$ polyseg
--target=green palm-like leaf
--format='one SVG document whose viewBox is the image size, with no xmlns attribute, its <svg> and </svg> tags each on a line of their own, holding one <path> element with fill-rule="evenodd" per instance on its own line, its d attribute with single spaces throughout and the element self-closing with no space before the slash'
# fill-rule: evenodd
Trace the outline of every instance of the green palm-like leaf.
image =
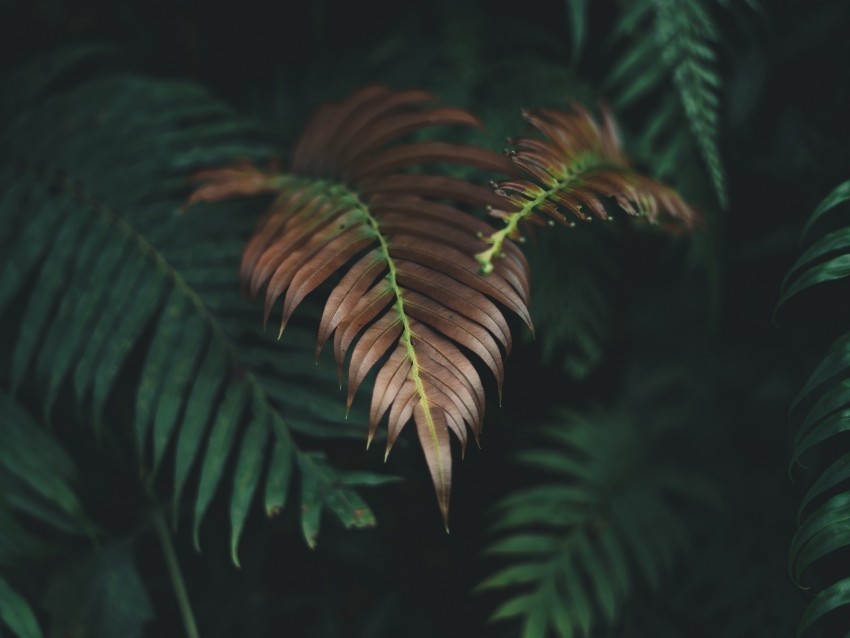
<svg viewBox="0 0 850 638">
<path fill-rule="evenodd" d="M 21 318 L 11 327 L 14 343 L 11 376 L 15 388 L 34 382 L 45 397 L 44 412 L 48 416 L 69 398 L 85 409 L 100 430 L 113 425 L 111 402 L 129 401 L 140 464 L 155 473 L 167 458 L 175 459 L 175 500 L 179 502 L 186 479 L 196 466 L 201 482 L 193 506 L 196 533 L 212 497 L 229 484 L 234 553 L 248 512 L 261 483 L 274 510 L 284 505 L 290 473 L 297 467 L 328 487 L 303 507 L 343 513 L 345 525 L 368 526 L 375 521 L 362 501 L 349 510 L 338 504 L 348 492 L 331 466 L 290 462 L 306 454 L 293 443 L 287 415 L 293 415 L 292 427 L 320 435 L 335 430 L 344 417 L 317 400 L 285 402 L 322 373 L 288 366 L 288 357 L 301 364 L 307 344 L 279 349 L 282 358 L 271 362 L 257 355 L 271 343 L 247 321 L 249 307 L 240 297 L 237 277 L 240 246 L 252 223 L 246 216 L 217 213 L 180 215 L 184 173 L 197 163 L 270 156 L 270 145 L 253 141 L 260 127 L 237 117 L 201 89 L 185 83 L 157 81 L 119 74 L 96 78 L 69 90 L 52 93 L 28 110 L 17 114 L 0 134 L 2 195 L 0 208 L 8 266 L 0 275 L 0 313 Z M 132 369 L 139 377 L 131 396 L 118 395 L 127 386 L 117 383 Z M 237 459 L 233 477 L 224 481 L 229 458 Z M 319 525 L 312 525 L 306 540 L 314 545 Z M 276 461 L 267 472 L 265 462 L 274 448 Z"/>
<path fill-rule="evenodd" d="M 500 557 L 508 563 L 479 585 L 479 589 L 509 589 L 511 595 L 493 615 L 493 619 L 520 617 L 523 622 L 522 637 L 591 635 L 597 627 L 614 625 L 635 588 L 642 582 L 657 590 L 673 566 L 677 555 L 689 548 L 690 534 L 674 505 L 683 492 L 708 498 L 710 491 L 702 477 L 649 462 L 647 434 L 624 414 L 601 414 L 589 420 L 572 413 L 564 414 L 560 423 L 542 428 L 546 446 L 522 451 L 518 461 L 543 473 L 549 478 L 506 497 L 498 505 L 492 531 L 500 537 L 487 548 L 486 554 Z"/>
<path fill-rule="evenodd" d="M 626 50 L 607 80 L 616 95 L 615 106 L 622 108 L 633 106 L 651 92 L 661 89 L 671 83 L 675 89 L 661 98 L 661 105 L 651 117 L 651 124 L 639 136 L 639 145 L 646 156 L 651 156 L 657 173 L 667 179 L 675 179 L 683 160 L 691 151 L 691 139 L 696 144 L 719 202 L 724 208 L 727 203 L 726 178 L 718 143 L 721 81 L 717 68 L 717 55 L 714 48 L 718 39 L 718 31 L 705 0 L 643 0 L 631 4 L 619 20 L 615 38 L 626 43 Z M 676 132 L 690 129 L 690 139 Z"/>
<path fill-rule="evenodd" d="M 422 108 L 434 98 L 419 91 L 393 92 L 382 87 L 366 87 L 337 104 L 323 105 L 301 135 L 287 173 L 265 172 L 249 165 L 209 170 L 196 175 L 203 184 L 189 201 L 215 201 L 236 196 L 276 193 L 276 199 L 243 251 L 242 282 L 253 296 L 264 290 L 266 320 L 278 299 L 284 300 L 280 332 L 306 297 L 339 272 L 341 279 L 330 293 L 319 326 L 318 350 L 333 335 L 335 358 L 340 371 L 348 365 L 348 406 L 369 372 L 378 366 L 369 419 L 369 443 L 383 417 L 388 414 L 387 454 L 407 422 L 413 419 L 432 477 L 444 522 L 448 516 L 452 465 L 449 431 L 456 435 L 465 451 L 468 427 L 477 441 L 483 423 L 484 385 L 466 350 L 472 353 L 495 376 L 500 392 L 504 374 L 503 358 L 510 350 L 513 337 L 497 303 L 521 316 L 530 327 L 528 265 L 516 245 L 506 244 L 506 257 L 488 278 L 480 275 L 473 255 L 485 246 L 479 237 L 491 231 L 487 224 L 436 198 L 480 206 L 500 200 L 487 189 L 446 175 L 406 171 L 423 164 L 451 163 L 499 171 L 511 170 L 503 157 L 479 148 L 429 140 L 395 145 L 399 137 L 439 124 L 476 125 L 477 121 L 465 111 L 451 108 Z"/>
<path fill-rule="evenodd" d="M 843 488 L 850 477 L 850 451 L 837 446 L 841 434 L 849 430 L 850 400 L 850 333 L 846 333 L 835 341 L 809 379 L 791 407 L 798 412 L 805 403 L 811 406 L 803 415 L 794 444 L 792 467 L 811 451 L 829 445 L 834 453 L 841 454 L 817 475 L 800 504 L 799 516 L 803 520 L 791 543 L 790 554 L 791 573 L 796 583 L 803 583 L 818 570 L 818 561 L 824 560 L 849 547 L 850 493 Z M 841 184 L 819 205 L 808 222 L 804 235 L 811 243 L 792 267 L 784 283 L 779 307 L 811 287 L 847 278 L 850 274 L 846 264 L 850 251 L 850 236 L 846 227 L 830 232 L 812 236 L 818 220 L 825 215 L 833 214 L 850 200 L 850 181 Z M 829 583 L 818 592 L 800 619 L 797 634 L 802 635 L 820 618 L 835 609 L 850 604 L 850 578 L 843 569 L 844 577 L 837 581 Z M 840 570 L 831 576 L 843 575 Z"/>
</svg>

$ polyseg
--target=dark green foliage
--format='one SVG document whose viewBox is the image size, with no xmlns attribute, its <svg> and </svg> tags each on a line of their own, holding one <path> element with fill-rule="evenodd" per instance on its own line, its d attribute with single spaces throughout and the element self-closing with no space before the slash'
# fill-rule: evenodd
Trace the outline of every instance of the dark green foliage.
<svg viewBox="0 0 850 638">
<path fill-rule="evenodd" d="M 56 547 L 43 535 L 35 534 L 28 526 L 27 521 L 36 521 L 46 532 L 72 536 L 94 532 L 93 526 L 87 519 L 73 485 L 77 474 L 74 462 L 49 433 L 45 432 L 27 411 L 5 393 L 0 395 L 0 411 L 2 422 L 0 429 L 0 520 L 3 532 L 0 541 L 0 568 L 4 572 L 27 568 L 27 560 L 42 559 L 56 553 Z M 26 638 L 36 638 L 43 635 L 30 606 L 20 594 L 14 591 L 6 580 L 0 577 L 0 620 L 17 635 Z"/>
<path fill-rule="evenodd" d="M 634 3 L 622 14 L 614 36 L 626 45 L 626 49 L 607 80 L 615 95 L 614 106 L 623 109 L 640 104 L 653 90 L 662 94 L 654 105 L 649 126 L 645 127 L 638 140 L 638 156 L 651 163 L 658 175 L 675 183 L 681 183 L 682 164 L 693 156 L 693 146 L 698 149 L 718 201 L 724 209 L 728 203 L 725 172 L 718 143 L 719 133 L 721 77 L 717 69 L 717 47 L 719 33 L 711 14 L 711 6 L 707 0 L 654 0 Z"/>
<path fill-rule="evenodd" d="M 520 464 L 547 473 L 533 487 L 511 494 L 497 505 L 492 531 L 502 537 L 487 547 L 486 554 L 507 557 L 511 563 L 482 582 L 478 589 L 523 587 L 523 593 L 515 593 L 494 612 L 493 619 L 522 617 L 522 637 L 530 638 L 554 633 L 560 637 L 595 634 L 600 626 L 615 626 L 635 589 L 647 587 L 656 592 L 670 573 L 678 557 L 691 548 L 691 533 L 675 507 L 677 498 L 715 500 L 712 487 L 705 478 L 658 461 L 652 451 L 655 438 L 669 433 L 669 427 L 638 423 L 626 412 L 589 415 L 563 414 L 557 423 L 540 428 L 544 447 L 525 449 L 517 455 Z"/>
<path fill-rule="evenodd" d="M 0 433 L 0 636 L 140 636 L 392 638 L 542 635 L 596 638 L 753 638 L 846 636 L 848 632 L 848 353 L 847 182 L 825 201 L 807 225 L 805 213 L 847 177 L 850 6 L 843 2 L 736 3 L 720 0 L 389 2 L 217 3 L 66 0 L 10 1 L 0 19 Z M 451 535 L 442 529 L 416 438 L 401 434 L 383 472 L 379 453 L 365 451 L 371 388 L 362 388 L 348 416 L 332 355 L 313 356 L 321 301 L 339 277 L 306 298 L 280 341 L 262 328 L 262 306 L 245 298 L 238 284 L 239 255 L 272 195 L 185 208 L 193 171 L 247 161 L 268 172 L 286 170 L 299 132 L 316 106 L 369 84 L 426 89 L 444 104 L 466 108 L 485 124 L 481 130 L 446 129 L 444 140 L 495 150 L 534 135 L 519 110 L 564 109 L 574 99 L 598 116 L 606 102 L 616 116 L 634 170 L 675 187 L 704 221 L 697 233 L 671 237 L 616 213 L 616 201 L 601 197 L 615 223 L 519 229 L 532 271 L 531 313 L 536 331 L 514 332 L 501 405 L 489 400 L 479 449 L 455 450 Z M 437 163 L 421 169 L 482 184 L 506 175 Z M 498 229 L 483 207 L 460 206 Z M 498 609 L 514 618 L 489 622 Z M 476 592 L 490 578 L 499 586 Z"/>
<path fill-rule="evenodd" d="M 203 91 L 188 84 L 155 81 L 124 75 L 108 75 L 52 97 L 19 116 L 3 137 L 5 147 L 19 167 L 6 173 L 6 183 L 16 186 L 2 201 L 2 216 L 15 226 L 7 253 L 15 268 L 5 270 L 0 285 L 0 307 L 24 293 L 26 301 L 12 356 L 11 381 L 15 390 L 32 376 L 43 397 L 43 412 L 48 418 L 64 385 L 72 386 L 77 405 L 85 406 L 99 432 L 105 427 L 108 402 L 139 343 L 147 344 L 135 390 L 126 388 L 135 403 L 133 425 L 135 446 L 145 474 L 157 474 L 168 446 L 173 445 L 175 503 L 196 459 L 201 469 L 194 509 L 195 538 L 211 499 L 220 487 L 229 456 L 237 454 L 231 505 L 233 555 L 273 437 L 298 457 L 287 423 L 263 381 L 274 378 L 275 393 L 287 386 L 273 365 L 259 359 L 267 350 L 232 277 L 250 221 L 246 216 L 199 210 L 181 214 L 180 174 L 200 161 L 215 162 L 234 157 L 269 156 L 269 147 L 243 143 L 258 131 L 255 125 L 235 117 Z M 348 525 L 367 526 L 374 521 L 366 509 L 362 514 L 344 514 Z M 305 406 L 309 415 L 320 422 L 336 418 L 315 404 Z M 69 138 L 48 129 L 58 113 L 64 114 Z M 304 527 L 308 543 L 315 543 L 317 524 Z M 280 349 L 279 359 L 297 355 L 297 349 Z M 316 469 L 324 483 L 333 483 L 326 469 Z M 214 217 L 197 232 L 199 215 Z M 89 144 L 110 150 L 92 154 Z M 245 429 L 236 453 L 236 434 Z M 92 102 L 100 105 L 94 112 L 84 107 Z M 87 184 L 98 184 L 97 192 L 88 191 Z M 279 463 L 274 481 L 281 484 Z M 318 499 L 335 498 L 332 490 Z"/>
<path fill-rule="evenodd" d="M 2 240 L 9 265 L 0 276 L 0 309 L 11 319 L 10 385 L 15 392 L 37 390 L 44 419 L 74 410 L 93 424 L 99 437 L 112 436 L 117 421 L 134 445 L 143 482 L 150 486 L 168 460 L 175 511 L 180 511 L 183 489 L 195 466 L 198 473 L 197 493 L 191 495 L 196 545 L 201 521 L 215 495 L 229 484 L 232 557 L 236 564 L 239 538 L 262 478 L 269 511 L 277 512 L 286 504 L 290 474 L 297 470 L 302 476 L 303 533 L 309 545 L 315 544 L 321 511 L 327 506 L 347 526 L 364 527 L 375 523 L 370 510 L 330 465 L 296 447 L 283 412 L 293 415 L 292 428 L 320 436 L 341 431 L 343 410 L 329 402 L 312 401 L 300 388 L 311 377 L 328 374 L 312 365 L 293 376 L 279 361 L 308 358 L 310 346 L 276 348 L 261 334 L 233 276 L 251 220 L 232 211 L 197 210 L 183 215 L 180 207 L 186 192 L 179 177 L 199 161 L 213 162 L 235 157 L 269 157 L 269 146 L 249 142 L 258 129 L 191 85 L 106 73 L 67 91 L 59 91 L 14 115 L 1 137 L 7 159 L 2 178 L 5 189 L 0 208 L 6 233 Z M 127 581 L 129 559 L 96 554 L 66 578 L 69 589 L 91 582 L 92 596 L 66 613 L 62 585 L 47 607 L 57 625 L 78 623 L 77 616 L 119 604 L 99 598 L 112 581 Z M 35 501 L 22 501 L 28 512 L 69 530 L 80 507 L 56 476 L 25 473 L 53 470 L 54 463 L 16 453 L 11 442 L 3 447 L 3 470 L 27 477 L 42 497 L 60 505 L 61 519 Z M 150 613 L 139 609 L 141 597 L 127 591 L 134 616 L 99 619 L 89 635 L 135 635 Z M 58 59 L 79 62 L 82 52 L 71 52 Z M 302 395 L 284 407 L 280 395 Z M 22 499 L 9 489 L 7 498 L 14 504 Z M 273 447 L 276 451 L 267 472 L 264 468 Z M 198 229 L 200 215 L 210 220 Z"/>
<path fill-rule="evenodd" d="M 609 283 L 616 278 L 617 267 L 615 254 L 619 236 L 607 225 L 599 224 L 580 233 L 575 233 L 565 237 L 555 237 L 550 233 L 539 233 L 532 243 L 530 259 L 535 286 L 531 309 L 535 321 L 536 339 L 540 346 L 542 359 L 545 364 L 559 364 L 570 377 L 582 380 L 602 362 L 606 342 L 610 337 L 613 323 L 611 303 L 605 292 Z M 607 246 L 604 253 L 599 250 L 600 245 Z"/>
<path fill-rule="evenodd" d="M 799 513 L 800 526 L 791 543 L 790 558 L 792 576 L 799 585 L 814 589 L 816 595 L 801 618 L 797 632 L 800 636 L 822 617 L 838 607 L 850 605 L 850 570 L 834 569 L 825 576 L 817 572 L 831 556 L 842 556 L 841 550 L 849 546 L 850 493 L 842 489 L 850 477 L 850 453 L 841 454 L 843 433 L 850 431 L 850 333 L 845 333 L 829 348 L 824 359 L 814 371 L 793 405 L 801 421 L 794 442 L 791 471 L 820 452 L 819 472 L 801 501 Z M 838 186 L 821 203 L 809 219 L 804 231 L 805 249 L 793 266 L 784 284 L 780 306 L 814 286 L 835 285 L 849 276 L 850 228 L 846 224 L 847 203 L 850 199 L 850 180 Z M 823 224 L 838 218 L 839 228 L 825 233 Z M 813 578 L 817 585 L 809 585 Z"/>
</svg>

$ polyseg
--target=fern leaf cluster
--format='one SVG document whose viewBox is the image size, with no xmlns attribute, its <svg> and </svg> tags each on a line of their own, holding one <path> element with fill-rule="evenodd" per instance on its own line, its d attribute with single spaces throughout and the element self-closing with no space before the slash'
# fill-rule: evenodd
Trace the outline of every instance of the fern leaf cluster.
<svg viewBox="0 0 850 638">
<path fill-rule="evenodd" d="M 534 291 L 531 308 L 536 330 L 535 343 L 540 347 L 542 363 L 560 368 L 572 379 L 583 380 L 604 361 L 605 347 L 614 332 L 615 321 L 613 301 L 606 292 L 619 273 L 619 230 L 608 225 L 596 225 L 581 232 L 564 234 L 542 233 L 535 237 L 529 256 L 534 284 Z"/>
<path fill-rule="evenodd" d="M 725 208 L 727 204 L 726 178 L 718 142 L 721 80 L 717 67 L 717 55 L 715 48 L 718 38 L 718 31 L 705 0 L 649 0 L 633 3 L 621 16 L 615 36 L 619 40 L 628 39 L 630 44 L 607 79 L 615 94 L 617 107 L 626 108 L 637 104 L 651 92 L 663 89 L 668 82 L 676 88 L 652 117 L 652 124 L 643 132 L 640 143 L 647 155 L 652 154 L 657 172 L 665 178 L 673 177 L 679 169 L 682 156 L 688 152 L 688 142 L 676 132 L 683 129 L 674 123 L 684 120 L 703 160 L 719 203 Z"/>
<path fill-rule="evenodd" d="M 850 333 L 846 333 L 835 341 L 798 396 L 793 407 L 800 421 L 793 449 L 792 468 L 806 458 L 832 450 L 832 459 L 818 466 L 819 473 L 803 498 L 799 510 L 800 527 L 791 542 L 790 567 L 795 582 L 810 587 L 813 581 L 816 594 L 800 620 L 797 635 L 805 633 L 821 618 L 839 607 L 850 605 L 850 570 L 843 568 L 833 571 L 831 576 L 820 575 L 825 561 L 834 561 L 850 543 L 846 527 L 850 516 L 850 493 L 845 488 L 850 475 L 850 453 L 844 449 L 842 434 L 850 431 Z M 804 231 L 807 247 L 792 267 L 784 283 L 780 306 L 813 287 L 846 280 L 850 275 L 850 226 L 842 222 L 837 229 L 825 233 L 823 220 L 840 218 L 850 200 L 850 180 L 838 186 L 814 211 Z"/>
<path fill-rule="evenodd" d="M 41 424 L 10 396 L 2 392 L 0 396 L 0 478 L 0 521 L 4 535 L 0 542 L 0 573 L 10 574 L 30 566 L 20 564 L 20 556 L 44 558 L 55 551 L 43 534 L 36 534 L 33 529 L 64 536 L 86 536 L 95 533 L 96 529 L 86 515 L 75 487 L 77 469 L 73 460 Z M 12 589 L 9 583 L 0 575 L 0 620 L 17 636 L 37 638 L 43 635 L 33 610 L 24 597 Z"/>
<path fill-rule="evenodd" d="M 198 233 L 191 215 L 178 214 L 184 196 L 183 175 L 199 162 L 223 161 L 235 157 L 270 157 L 272 147 L 258 139 L 259 126 L 236 116 L 202 90 L 183 83 L 148 80 L 129 75 L 107 74 L 69 90 L 56 90 L 12 120 L 2 133 L 4 193 L 0 205 L 4 228 L 3 244 L 9 264 L 0 275 L 0 309 L 14 324 L 10 378 L 16 391 L 33 384 L 43 396 L 44 416 L 71 405 L 90 417 L 100 432 L 112 428 L 117 405 L 129 405 L 134 442 L 141 467 L 151 481 L 169 461 L 175 504 L 181 503 L 188 477 L 197 476 L 198 490 L 190 499 L 195 538 L 212 498 L 221 491 L 229 475 L 233 557 L 254 496 L 263 491 L 267 512 L 277 512 L 288 500 L 292 475 L 301 474 L 302 529 L 309 544 L 315 543 L 321 510 L 333 510 L 345 525 L 368 526 L 375 522 L 370 510 L 329 464 L 295 445 L 284 411 L 294 414 L 293 428 L 310 431 L 312 421 L 319 429 L 343 417 L 328 414 L 326 402 L 282 407 L 277 398 L 287 367 L 254 357 L 263 338 L 246 319 L 246 304 L 233 277 L 250 220 L 238 215 L 222 215 Z M 117 392 L 130 369 L 139 375 L 131 397 Z M 305 375 L 289 376 L 289 393 L 299 393 Z M 287 348 L 285 356 L 299 357 L 298 348 Z M 59 129 L 46 124 L 61 120 Z M 142 347 L 143 360 L 133 354 Z"/>
<path fill-rule="evenodd" d="M 474 353 L 495 378 L 500 392 L 504 377 L 503 356 L 510 352 L 512 341 L 509 325 L 495 302 L 521 316 L 528 325 L 529 274 L 526 259 L 514 245 L 507 246 L 507 257 L 489 278 L 480 275 L 472 255 L 484 246 L 478 236 L 490 227 L 454 206 L 430 198 L 455 200 L 478 207 L 499 199 L 485 188 L 441 174 L 413 173 L 400 170 L 424 164 L 447 162 L 493 170 L 506 170 L 504 158 L 483 149 L 437 141 L 393 144 L 399 137 L 430 126 L 450 124 L 477 125 L 477 120 L 459 108 L 421 108 L 433 98 L 421 91 L 393 92 L 381 87 L 367 87 L 336 104 L 323 106 L 305 129 L 294 150 L 289 173 L 277 174 L 244 167 L 206 170 L 195 177 L 203 183 L 189 201 L 214 201 L 239 195 L 274 192 L 277 198 L 245 248 L 242 261 L 242 284 L 254 295 L 265 288 L 265 317 L 283 297 L 281 334 L 299 303 L 337 272 L 345 273 L 330 293 L 319 324 L 318 351 L 333 334 L 335 360 L 340 371 L 348 364 L 348 406 L 369 372 L 382 361 L 373 390 L 369 421 L 370 443 L 382 418 L 388 414 L 387 454 L 406 423 L 413 417 L 445 520 L 448 514 L 451 477 L 450 431 L 466 448 L 468 427 L 477 441 L 481 430 L 485 403 L 484 384 L 464 349 Z"/>
<path fill-rule="evenodd" d="M 509 596 L 493 614 L 493 619 L 521 618 L 523 638 L 557 635 L 563 637 L 596 635 L 600 627 L 615 626 L 635 590 L 646 585 L 656 591 L 670 572 L 678 555 L 689 549 L 691 534 L 675 507 L 682 494 L 708 493 L 703 478 L 668 465 L 649 463 L 651 447 L 648 435 L 628 414 L 610 413 L 588 417 L 566 412 L 559 422 L 542 428 L 543 445 L 520 451 L 517 461 L 547 476 L 530 487 L 510 494 L 497 505 L 492 531 L 499 536 L 485 552 L 508 563 L 480 584 L 479 589 L 508 590 Z"/>
<path fill-rule="evenodd" d="M 572 224 L 567 220 L 574 217 L 587 223 L 594 217 L 604 220 L 611 219 L 603 199 L 611 199 L 628 215 L 646 218 L 650 223 L 659 224 L 663 222 L 674 228 L 693 228 L 698 223 L 698 213 L 688 205 L 670 188 L 631 169 L 620 143 L 615 123 L 609 112 L 603 108 L 601 122 L 597 122 L 581 104 L 573 103 L 570 111 L 550 109 L 524 112 L 522 117 L 544 137 L 520 138 L 512 142 L 507 152 L 513 163 L 527 178 L 502 181 L 496 186 L 496 193 L 503 198 L 491 211 L 492 215 L 505 221 L 505 227 L 486 238 L 491 247 L 475 255 L 484 273 L 492 272 L 495 258 L 503 255 L 503 248 L 506 238 L 518 238 L 518 225 L 524 221 L 543 223 L 542 218 L 549 217 L 549 223 Z"/>
</svg>

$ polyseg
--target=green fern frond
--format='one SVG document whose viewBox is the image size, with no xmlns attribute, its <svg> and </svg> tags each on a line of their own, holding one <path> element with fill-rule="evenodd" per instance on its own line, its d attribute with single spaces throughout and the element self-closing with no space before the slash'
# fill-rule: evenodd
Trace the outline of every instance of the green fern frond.
<svg viewBox="0 0 850 638">
<path fill-rule="evenodd" d="M 544 427 L 545 446 L 520 452 L 519 461 L 549 475 L 551 479 L 507 496 L 497 507 L 493 531 L 501 537 L 486 550 L 488 554 L 504 557 L 509 564 L 482 582 L 478 589 L 510 589 L 511 595 L 493 615 L 493 619 L 520 617 L 523 622 L 523 638 L 544 637 L 549 631 L 559 636 L 589 635 L 599 627 L 614 625 L 636 588 L 643 582 L 657 590 L 673 567 L 677 556 L 689 547 L 690 533 L 675 508 L 676 499 L 684 493 L 701 493 L 704 489 L 702 477 L 650 462 L 651 447 L 646 433 L 627 414 L 605 413 L 588 418 L 568 412 L 559 424 Z"/>
<path fill-rule="evenodd" d="M 617 251 L 610 225 L 598 225 L 581 233 L 571 233 L 557 237 L 549 233 L 539 233 L 528 255 L 535 287 L 530 310 L 535 322 L 535 340 L 540 346 L 542 361 L 547 364 L 560 361 L 563 370 L 574 379 L 583 379 L 600 364 L 612 327 L 612 304 L 605 292 L 616 277 Z"/>
<path fill-rule="evenodd" d="M 18 638 L 42 638 L 43 635 L 30 605 L 0 576 L 0 621 Z"/>
<path fill-rule="evenodd" d="M 95 532 L 94 526 L 85 514 L 74 486 L 77 470 L 69 455 L 29 412 L 4 392 L 0 392 L 0 531 L 0 573 L 5 574 L 0 579 L 0 627 L 4 624 L 19 638 L 40 638 L 42 634 L 32 608 L 5 578 L 12 578 L 13 572 L 30 568 L 34 560 L 47 556 L 52 551 L 47 542 L 32 531 L 38 530 L 65 535 L 90 535 Z"/>
<path fill-rule="evenodd" d="M 286 408 L 286 394 L 296 396 L 311 383 L 313 365 L 295 375 L 286 357 L 299 357 L 298 348 L 280 348 L 277 362 L 256 361 L 258 334 L 239 294 L 237 274 L 241 239 L 248 236 L 253 220 L 245 215 L 215 215 L 179 214 L 185 191 L 181 175 L 199 162 L 211 163 L 243 158 L 270 158 L 274 148 L 256 140 L 259 126 L 238 118 L 200 89 L 184 83 L 149 80 L 128 75 L 109 75 L 52 95 L 13 119 L 1 134 L 3 195 L 0 206 L 8 266 L 0 275 L 0 312 L 15 317 L 11 378 L 15 389 L 33 381 L 45 397 L 44 410 L 47 416 L 72 396 L 72 405 L 84 407 L 100 432 L 113 420 L 110 404 L 130 402 L 136 450 L 145 473 L 153 476 L 168 458 L 174 461 L 174 500 L 180 502 L 184 483 L 197 466 L 199 490 L 193 499 L 195 537 L 212 498 L 229 482 L 233 558 L 247 514 L 258 490 L 263 486 L 267 511 L 275 512 L 287 503 L 291 474 L 301 472 L 302 528 L 311 547 L 318 532 L 319 513 L 327 507 L 348 526 L 374 525 L 372 513 L 331 467 L 296 447 L 284 414 L 291 411 L 304 431 L 343 419 L 317 400 Z M 134 396 L 118 395 L 118 379 L 132 369 L 139 374 Z M 234 473 L 226 480 L 229 458 L 235 461 Z"/>
<path fill-rule="evenodd" d="M 698 149 L 720 205 L 725 208 L 727 204 L 726 176 L 718 144 L 720 94 L 722 81 L 717 69 L 717 56 L 714 47 L 718 39 L 718 30 L 703 0 L 643 0 L 632 4 L 620 19 L 615 36 L 619 40 L 628 39 L 625 53 L 607 80 L 616 95 L 615 104 L 618 108 L 626 108 L 634 105 L 651 92 L 661 89 L 670 81 L 675 88 L 677 100 L 661 99 L 662 107 L 653 113 L 651 123 L 639 137 L 638 145 L 648 158 L 651 154 L 654 168 L 663 179 L 673 179 L 676 171 L 680 171 L 682 158 L 690 151 L 688 142 L 676 133 L 679 121 L 685 122 Z"/>
<path fill-rule="evenodd" d="M 823 360 L 813 373 L 792 406 L 792 410 L 798 410 L 804 403 L 811 406 L 802 418 L 794 443 L 792 467 L 805 455 L 831 447 L 832 459 L 810 486 L 800 505 L 799 516 L 803 520 L 791 543 L 790 566 L 792 576 L 798 584 L 813 577 L 818 578 L 818 562 L 850 546 L 850 535 L 847 530 L 850 519 L 850 492 L 842 488 L 850 477 L 850 452 L 843 448 L 841 434 L 850 431 L 850 331 L 842 336 L 831 346 Z M 779 307 L 804 291 L 820 285 L 850 278 L 850 228 L 845 224 L 835 231 L 814 233 L 824 215 L 835 216 L 837 210 L 847 211 L 846 203 L 850 200 L 850 180 L 838 186 L 818 207 L 809 220 L 804 235 L 811 243 L 792 267 L 784 283 Z M 796 635 L 803 635 L 818 620 L 839 607 L 850 605 L 850 574 L 846 568 L 831 573 L 831 578 L 823 586 L 818 579 L 817 593 L 800 620 Z"/>
<path fill-rule="evenodd" d="M 566 0 L 566 7 L 569 19 L 571 30 L 571 45 L 572 56 L 571 63 L 576 65 L 585 43 L 587 28 L 587 4 L 586 0 Z"/>
</svg>

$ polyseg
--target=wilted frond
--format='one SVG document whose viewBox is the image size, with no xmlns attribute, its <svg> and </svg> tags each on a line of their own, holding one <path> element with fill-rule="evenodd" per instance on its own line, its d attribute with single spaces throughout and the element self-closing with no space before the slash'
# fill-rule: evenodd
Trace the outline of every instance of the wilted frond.
<svg viewBox="0 0 850 638">
<path fill-rule="evenodd" d="M 479 589 L 510 589 L 510 596 L 493 615 L 493 619 L 522 618 L 524 638 L 534 638 L 554 634 L 562 637 L 591 635 L 599 626 L 614 625 L 635 589 L 645 583 L 656 590 L 674 565 L 677 555 L 689 547 L 690 534 L 674 505 L 681 496 L 707 498 L 711 493 L 703 477 L 652 461 L 649 437 L 627 414 L 611 413 L 587 419 L 575 414 L 564 414 L 561 422 L 543 428 L 544 446 L 519 452 L 519 461 L 550 477 L 511 495 L 498 504 L 492 531 L 501 537 L 487 548 L 487 554 L 504 557 L 508 564 L 480 584 Z"/>
<path fill-rule="evenodd" d="M 850 331 L 834 343 L 797 398 L 793 407 L 799 410 L 804 403 L 811 406 L 803 416 L 794 443 L 792 467 L 804 456 L 816 449 L 830 449 L 835 459 L 823 469 L 810 487 L 800 506 L 799 515 L 802 522 L 791 543 L 790 564 L 793 578 L 799 585 L 818 578 L 818 563 L 850 546 L 850 535 L 847 531 L 850 518 L 850 492 L 842 488 L 850 477 L 850 450 L 841 449 L 846 439 L 840 436 L 850 430 Z M 845 224 L 837 230 L 817 235 L 792 267 L 784 283 L 780 306 L 803 291 L 822 284 L 850 278 L 850 227 Z M 802 636 L 818 619 L 839 607 L 850 605 L 850 570 L 845 568 L 832 573 L 832 579 L 823 585 L 817 580 L 817 594 L 805 611 L 796 634 Z M 810 218 L 804 237 L 810 238 L 816 222 L 827 214 L 833 214 L 850 200 L 850 181 L 841 184 L 823 201 Z"/>
<path fill-rule="evenodd" d="M 699 219 L 698 213 L 684 202 L 672 189 L 631 169 L 621 148 L 614 121 L 607 109 L 603 108 L 601 123 L 597 122 L 581 104 L 573 103 L 570 111 L 547 109 L 523 113 L 524 118 L 545 138 L 519 138 L 507 149 L 511 160 L 528 178 L 499 182 L 495 192 L 503 198 L 492 210 L 492 215 L 505 220 L 505 227 L 485 239 L 492 246 L 476 256 L 484 273 L 492 272 L 497 257 L 502 256 L 505 238 L 518 238 L 518 224 L 526 220 L 542 224 L 544 216 L 549 217 L 549 223 L 572 224 L 568 219 L 572 217 L 589 222 L 594 216 L 605 221 L 611 219 L 603 199 L 611 199 L 628 215 L 644 217 L 654 224 L 664 223 L 674 228 L 683 227 L 689 229 L 695 227 Z"/>
<path fill-rule="evenodd" d="M 340 371 L 348 364 L 348 406 L 365 377 L 379 364 L 369 418 L 370 442 L 382 418 L 388 413 L 387 454 L 406 423 L 413 417 L 445 520 L 448 514 L 451 477 L 450 430 L 466 447 L 468 426 L 477 442 L 481 430 L 485 404 L 484 385 L 467 350 L 493 374 L 500 392 L 504 376 L 503 358 L 511 349 L 512 338 L 502 308 L 515 312 L 530 326 L 527 308 L 529 289 L 527 261 L 513 244 L 506 244 L 506 256 L 490 278 L 479 275 L 473 255 L 485 246 L 478 236 L 490 231 L 489 226 L 441 199 L 480 207 L 500 200 L 488 189 L 445 175 L 400 170 L 425 164 L 449 162 L 494 171 L 511 170 L 503 157 L 482 149 L 436 141 L 393 144 L 401 137 L 438 124 L 478 125 L 474 117 L 457 108 L 424 108 L 433 98 L 420 91 L 393 92 L 383 87 L 366 87 L 339 103 L 320 107 L 296 144 L 289 173 L 273 173 L 245 166 L 205 171 L 196 176 L 202 184 L 189 202 L 265 192 L 276 192 L 276 199 L 245 248 L 240 276 L 252 296 L 264 289 L 266 319 L 279 298 L 284 300 L 280 332 L 305 297 L 339 272 L 342 277 L 330 293 L 319 326 L 318 350 L 334 335 L 334 354 Z"/>
</svg>

